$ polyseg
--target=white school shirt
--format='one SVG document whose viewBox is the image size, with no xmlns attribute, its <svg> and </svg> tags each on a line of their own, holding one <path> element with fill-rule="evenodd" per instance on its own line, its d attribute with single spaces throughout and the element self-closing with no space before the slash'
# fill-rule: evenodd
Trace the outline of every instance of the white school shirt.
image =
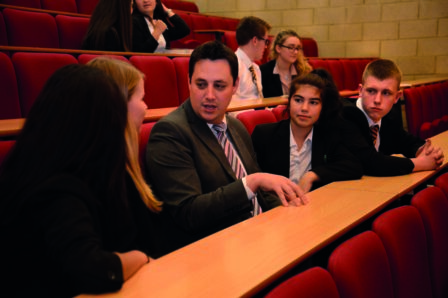
<svg viewBox="0 0 448 298">
<path fill-rule="evenodd" d="M 290 127 L 290 168 L 289 179 L 297 184 L 305 173 L 306 173 L 311 169 L 312 147 L 313 131 L 314 127 L 310 132 L 306 138 L 302 146 L 299 151 L 293 135 L 291 125 Z"/>
<path fill-rule="evenodd" d="M 158 41 L 157 39 L 158 45 L 158 46 L 155 51 L 156 52 L 163 52 L 166 48 L 166 41 L 163 35 L 164 34 L 160 34 Z M 153 25 L 149 20 L 149 19 L 145 17 L 145 19 L 147 23 L 151 34 L 152 34 L 154 30 L 154 26 Z M 154 21 L 156 21 L 155 19 Z"/>
<path fill-rule="evenodd" d="M 261 93 L 260 96 L 258 90 L 262 91 L 261 76 L 261 72 L 259 66 L 250 59 L 244 51 L 239 47 L 235 53 L 238 59 L 239 75 L 239 85 L 236 92 L 231 99 L 256 99 L 263 96 Z M 249 69 L 250 66 L 253 66 L 257 79 L 257 85 L 255 85 L 252 79 L 252 75 Z"/>
</svg>

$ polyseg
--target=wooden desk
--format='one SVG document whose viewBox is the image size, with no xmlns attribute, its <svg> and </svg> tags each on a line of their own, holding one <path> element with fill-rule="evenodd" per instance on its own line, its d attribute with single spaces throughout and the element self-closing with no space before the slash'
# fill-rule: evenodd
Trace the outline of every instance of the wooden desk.
<svg viewBox="0 0 448 298">
<path fill-rule="evenodd" d="M 398 189 L 409 189 L 416 186 L 437 171 L 428 171 L 419 173 L 389 178 L 380 178 L 361 180 L 361 188 L 355 185 L 360 181 L 337 182 L 321 188 L 309 193 L 310 202 L 307 206 L 286 208 L 279 207 L 226 229 L 156 260 L 145 266 L 123 285 L 123 289 L 116 293 L 101 295 L 82 295 L 78 297 L 143 297 L 149 295 L 157 297 L 229 297 L 250 296 L 255 294 L 311 255 L 336 239 L 352 228 L 379 212 L 390 203 L 402 195 L 401 191 L 394 192 Z M 433 138 L 433 142 L 447 150 L 448 144 L 448 131 Z M 380 181 L 388 187 L 377 187 Z"/>
<path fill-rule="evenodd" d="M 442 76 L 444 77 L 439 77 L 425 78 L 413 80 L 403 81 L 400 86 L 402 88 L 408 88 L 422 85 L 435 83 L 439 82 L 448 81 L 448 77 L 446 76 Z"/>
</svg>

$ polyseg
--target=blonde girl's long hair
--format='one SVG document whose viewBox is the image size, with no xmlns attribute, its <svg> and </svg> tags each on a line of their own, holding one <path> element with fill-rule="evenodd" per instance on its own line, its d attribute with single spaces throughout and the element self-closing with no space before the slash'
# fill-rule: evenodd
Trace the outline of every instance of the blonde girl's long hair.
<svg viewBox="0 0 448 298">
<path fill-rule="evenodd" d="M 136 188 L 139 193 L 142 200 L 149 209 L 154 212 L 159 212 L 161 209 L 162 203 L 156 199 L 153 193 L 143 176 L 139 161 L 139 133 L 133 121 L 128 117 L 125 133 L 126 147 L 126 169 L 134 183 Z M 97 57 L 89 62 L 88 65 L 103 70 L 114 79 L 128 100 L 129 100 L 134 92 L 136 87 L 142 78 L 144 78 L 144 74 L 129 63 L 108 57 Z"/>
<path fill-rule="evenodd" d="M 291 37 L 295 37 L 299 39 L 300 41 L 300 37 L 295 31 L 291 30 L 285 30 L 278 33 L 273 43 L 272 44 L 270 56 L 272 59 L 276 59 L 280 56 L 279 55 L 276 50 L 276 45 L 281 45 L 285 42 L 287 38 Z M 299 75 L 305 74 L 309 73 L 312 69 L 312 66 L 307 62 L 302 50 L 297 52 L 297 60 L 295 61 L 294 66 L 295 67 L 298 74 Z"/>
</svg>

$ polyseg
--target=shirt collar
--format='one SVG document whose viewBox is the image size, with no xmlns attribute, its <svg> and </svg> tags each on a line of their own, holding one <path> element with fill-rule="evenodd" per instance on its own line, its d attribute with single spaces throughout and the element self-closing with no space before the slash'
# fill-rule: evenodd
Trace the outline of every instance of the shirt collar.
<svg viewBox="0 0 448 298">
<path fill-rule="evenodd" d="M 297 147 L 297 145 L 294 138 L 292 131 L 292 128 L 290 123 L 290 148 L 295 147 Z M 313 133 L 314 127 L 313 127 L 310 132 L 307 136 L 304 142 L 304 144 L 311 142 L 312 142 L 313 137 Z"/>
<path fill-rule="evenodd" d="M 248 68 L 255 63 L 253 63 L 253 62 L 245 52 L 240 48 L 239 47 L 236 51 L 236 55 L 239 57 L 241 62 Z"/>
<path fill-rule="evenodd" d="M 290 69 L 291 76 L 297 75 L 297 71 L 293 64 L 291 64 Z M 279 71 L 277 62 L 276 62 L 273 70 L 273 74 L 279 74 Z"/>
</svg>

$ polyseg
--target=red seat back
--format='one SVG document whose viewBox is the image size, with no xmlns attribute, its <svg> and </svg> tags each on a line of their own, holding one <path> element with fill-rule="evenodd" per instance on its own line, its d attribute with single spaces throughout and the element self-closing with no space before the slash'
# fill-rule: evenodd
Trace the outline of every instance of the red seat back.
<svg viewBox="0 0 448 298">
<path fill-rule="evenodd" d="M 287 110 L 287 106 L 285 105 L 278 105 L 278 106 L 272 109 L 271 111 L 274 115 L 276 117 L 277 121 L 288 119 L 289 119 L 289 114 Z"/>
<path fill-rule="evenodd" d="M 238 44 L 236 38 L 236 32 L 234 31 L 225 31 L 223 37 L 223 43 L 233 51 L 236 51 L 238 47 Z"/>
<path fill-rule="evenodd" d="M 78 60 L 79 64 L 86 64 L 91 60 L 98 57 L 108 57 L 114 59 L 120 60 L 125 62 L 130 63 L 128 59 L 126 57 L 118 55 L 109 55 L 91 54 L 82 54 L 78 56 Z"/>
<path fill-rule="evenodd" d="M 179 104 L 179 95 L 177 85 L 177 79 L 174 64 L 170 58 L 163 56 L 133 56 L 128 60 L 136 67 L 145 74 L 145 101 L 149 109 L 172 107 L 177 107 Z"/>
<path fill-rule="evenodd" d="M 97 4 L 99 0 L 76 0 L 77 7 L 78 11 L 78 13 L 82 14 L 86 14 L 91 15 Z"/>
<path fill-rule="evenodd" d="M 75 57 L 68 54 L 36 53 L 17 52 L 12 56 L 12 60 L 16 73 L 18 85 L 20 105 L 21 105 L 22 117 L 26 117 L 28 114 L 32 105 L 48 79 L 55 71 L 64 66 L 69 64 L 78 63 Z"/>
<path fill-rule="evenodd" d="M 448 173 L 445 173 L 436 178 L 435 183 L 435 185 L 441 189 L 444 193 L 447 198 L 448 198 Z"/>
<path fill-rule="evenodd" d="M 328 269 L 335 281 L 339 291 L 341 298 L 354 298 L 358 297 L 369 298 L 375 298 L 379 297 L 386 298 L 393 298 L 394 294 L 392 280 L 388 258 L 384 246 L 377 234 L 371 231 L 367 231 L 357 235 L 343 243 L 332 252 L 328 262 Z"/>
<path fill-rule="evenodd" d="M 34 8 L 41 9 L 42 8 L 41 4 L 41 0 L 2 0 L 1 3 L 3 4 L 16 6 L 23 7 Z"/>
<path fill-rule="evenodd" d="M 411 202 L 418 210 L 422 218 L 424 224 L 428 242 L 430 272 L 433 287 L 434 297 L 439 298 L 448 297 L 448 201 L 441 189 L 437 187 L 429 187 L 415 194 Z"/>
<path fill-rule="evenodd" d="M 386 250 L 390 263 L 395 295 L 396 298 L 409 298 L 432 297 L 432 290 L 429 271 L 429 264 L 427 242 L 425 230 L 422 219 L 417 209 L 412 206 L 403 206 L 388 211 L 380 215 L 373 223 L 373 231 L 376 232 L 381 239 Z"/>
<path fill-rule="evenodd" d="M 139 158 L 140 164 L 142 171 L 144 174 L 147 172 L 143 169 L 145 169 L 146 161 L 145 163 L 146 146 L 148 142 L 150 135 L 152 129 L 156 122 L 149 122 L 147 123 L 143 123 L 140 129 L 139 140 Z"/>
<path fill-rule="evenodd" d="M 77 7 L 76 0 L 41 0 L 41 5 L 43 9 L 56 11 L 65 12 L 77 13 L 78 11 Z"/>
<path fill-rule="evenodd" d="M 58 15 L 55 17 L 59 32 L 59 36 L 60 48 L 67 49 L 82 49 L 82 45 L 84 37 L 87 31 L 89 24 L 89 18 L 81 17 L 75 17 L 62 15 Z"/>
<path fill-rule="evenodd" d="M 315 39 L 310 37 L 301 37 L 300 39 L 303 49 L 303 53 L 305 57 L 317 57 L 319 56 L 318 51 L 318 47 L 317 43 Z"/>
<path fill-rule="evenodd" d="M 191 17 L 192 25 L 192 30 L 208 30 L 212 29 L 211 21 L 210 20 L 208 16 L 199 14 L 191 14 L 190 17 Z M 215 40 L 215 36 L 214 34 L 206 33 L 200 33 L 194 32 L 193 35 L 195 40 L 199 41 L 200 43 L 204 43 L 208 41 Z"/>
<path fill-rule="evenodd" d="M 335 298 L 340 297 L 337 290 L 335 283 L 328 271 L 320 267 L 313 267 L 288 279 L 276 287 L 264 297 L 269 298 L 279 298 L 302 297 L 310 297 Z"/>
<path fill-rule="evenodd" d="M 5 54 L 0 52 L 0 119 L 4 119 L 21 118 L 21 112 L 15 71 L 12 63 L 9 57 Z"/>
<path fill-rule="evenodd" d="M 277 122 L 277 120 L 270 110 L 255 110 L 251 111 L 247 111 L 237 114 L 236 118 L 241 121 L 246 128 L 250 135 L 253 131 L 256 126 L 260 124 L 271 123 Z"/>
<path fill-rule="evenodd" d="M 190 96 L 189 89 L 189 57 L 176 57 L 172 59 L 176 72 L 177 82 L 179 97 L 179 104 L 181 104 Z"/>
<path fill-rule="evenodd" d="M 0 141 L 0 166 L 6 158 L 15 143 L 15 141 L 9 140 L 7 141 Z"/>
<path fill-rule="evenodd" d="M 5 22 L 4 21 L 3 15 L 0 10 L 0 45 L 8 45 L 8 39 Z"/>
<path fill-rule="evenodd" d="M 9 45 L 14 46 L 42 47 L 51 48 L 59 48 L 59 39 L 57 25 L 54 17 L 46 13 L 27 11 L 15 10 L 17 9 L 4 8 L 3 13 L 7 30 Z"/>
</svg>

